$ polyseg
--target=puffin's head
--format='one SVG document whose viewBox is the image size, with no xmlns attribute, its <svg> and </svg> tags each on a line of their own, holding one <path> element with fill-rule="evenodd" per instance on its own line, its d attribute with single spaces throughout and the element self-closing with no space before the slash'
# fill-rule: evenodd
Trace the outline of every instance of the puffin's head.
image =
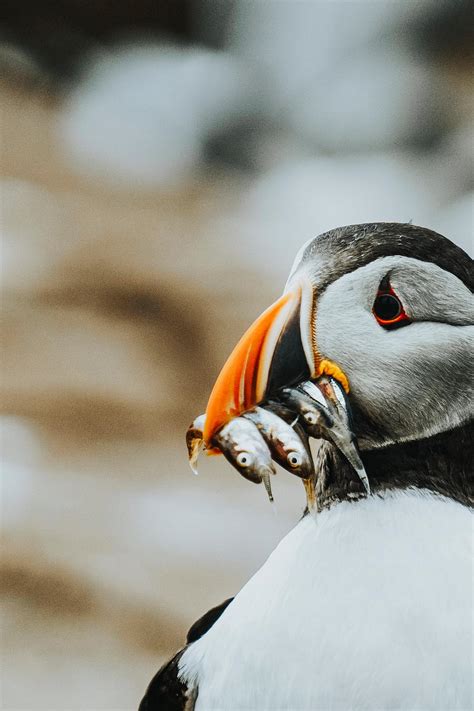
<svg viewBox="0 0 474 711">
<path fill-rule="evenodd" d="M 377 223 L 350 226 L 330 231 L 311 240 L 301 249 L 292 268 L 283 296 L 261 315 L 242 337 L 221 371 L 209 399 L 204 437 L 208 443 L 216 431 L 231 418 L 263 401 L 282 387 L 327 373 L 337 378 L 348 392 L 354 413 L 354 429 L 362 449 L 427 437 L 460 425 L 472 416 L 472 376 L 474 372 L 474 265 L 469 256 L 447 239 L 429 230 L 407 224 Z"/>
</svg>

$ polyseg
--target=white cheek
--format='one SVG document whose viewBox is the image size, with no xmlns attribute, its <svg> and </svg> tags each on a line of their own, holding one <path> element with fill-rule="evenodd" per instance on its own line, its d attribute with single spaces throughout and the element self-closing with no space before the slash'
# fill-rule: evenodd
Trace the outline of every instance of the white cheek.
<svg viewBox="0 0 474 711">
<path fill-rule="evenodd" d="M 361 272 L 375 269 L 375 263 L 342 278 L 330 285 L 319 299 L 316 317 L 316 336 L 318 349 L 322 357 L 332 360 L 341 367 L 349 379 L 350 397 L 387 435 L 384 443 L 422 438 L 456 426 L 467 420 L 472 413 L 473 407 L 465 389 L 466 374 L 472 359 L 472 342 L 474 327 L 430 322 L 417 322 L 395 330 L 387 331 L 379 325 L 372 314 L 373 274 L 369 274 L 371 281 L 369 288 Z"/>
<path fill-rule="evenodd" d="M 326 299 L 324 294 L 319 304 L 316 321 L 316 340 L 318 349 L 321 355 L 337 363 L 344 371 L 349 378 L 357 376 L 359 367 L 361 362 L 370 362 L 375 350 L 379 350 L 378 342 L 380 337 L 384 335 L 371 312 L 365 310 L 348 299 L 331 299 Z"/>
<path fill-rule="evenodd" d="M 397 331 L 387 331 L 378 324 L 372 312 L 373 305 L 381 279 L 393 265 L 393 258 L 383 258 L 342 277 L 328 287 L 318 300 L 316 318 L 316 338 L 318 348 L 322 356 L 334 361 L 343 369 L 350 381 L 351 390 L 367 389 L 371 390 L 383 372 L 389 367 L 400 365 L 399 356 L 394 347 L 400 339 L 396 338 Z M 373 377 L 376 372 L 377 378 Z"/>
<path fill-rule="evenodd" d="M 465 386 L 466 368 L 460 369 L 455 366 L 460 360 L 467 365 L 472 347 L 468 333 L 456 334 L 457 338 L 450 340 L 450 331 L 452 327 L 441 324 L 422 323 L 413 325 L 397 331 L 383 332 L 378 338 L 378 342 L 367 340 L 368 348 L 361 349 L 353 348 L 350 354 L 337 349 L 337 345 L 327 343 L 333 358 L 338 358 L 349 379 L 351 389 L 350 398 L 386 434 L 383 442 L 377 439 L 358 442 L 362 447 L 424 438 L 458 426 L 473 416 L 473 401 Z"/>
</svg>

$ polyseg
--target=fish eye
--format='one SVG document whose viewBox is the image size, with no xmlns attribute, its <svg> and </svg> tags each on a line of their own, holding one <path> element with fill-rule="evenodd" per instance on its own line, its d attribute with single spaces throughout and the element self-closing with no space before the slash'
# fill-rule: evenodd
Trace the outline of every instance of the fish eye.
<svg viewBox="0 0 474 711">
<path fill-rule="evenodd" d="M 288 455 L 287 460 L 291 467 L 297 467 L 301 465 L 302 463 L 302 459 L 301 455 L 295 452 L 292 452 Z"/>
<path fill-rule="evenodd" d="M 314 412 L 307 412 L 303 415 L 305 420 L 308 424 L 312 425 L 316 424 L 317 418 Z"/>
<path fill-rule="evenodd" d="M 237 459 L 236 460 L 238 465 L 243 468 L 248 467 L 251 463 L 251 458 L 249 454 L 245 452 L 242 452 L 237 455 Z"/>
<path fill-rule="evenodd" d="M 372 308 L 373 313 L 378 323 L 384 328 L 389 329 L 410 323 L 409 319 L 404 309 L 402 302 L 389 283 L 385 278 L 380 286 Z"/>
</svg>

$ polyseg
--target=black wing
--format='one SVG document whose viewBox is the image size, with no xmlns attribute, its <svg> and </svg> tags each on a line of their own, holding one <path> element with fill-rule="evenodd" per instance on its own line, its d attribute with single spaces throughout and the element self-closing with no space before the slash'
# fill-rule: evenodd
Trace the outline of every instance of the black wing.
<svg viewBox="0 0 474 711">
<path fill-rule="evenodd" d="M 151 681 L 139 707 L 139 711 L 192 711 L 197 693 L 189 688 L 178 678 L 179 668 L 179 661 L 186 648 L 185 646 L 168 662 L 161 667 Z M 192 625 L 187 634 L 186 645 L 192 644 L 206 633 L 218 619 L 233 599 L 229 598 L 219 605 L 211 609 Z"/>
<path fill-rule="evenodd" d="M 160 668 L 151 681 L 143 698 L 139 707 L 139 711 L 185 711 L 187 702 L 192 703 L 187 686 L 178 679 L 178 667 L 179 661 L 184 651 L 184 648 L 168 662 Z"/>
<path fill-rule="evenodd" d="M 192 625 L 188 631 L 186 640 L 187 644 L 197 641 L 201 637 L 208 631 L 219 618 L 234 598 L 229 598 L 217 606 L 212 608 L 207 612 Z"/>
</svg>

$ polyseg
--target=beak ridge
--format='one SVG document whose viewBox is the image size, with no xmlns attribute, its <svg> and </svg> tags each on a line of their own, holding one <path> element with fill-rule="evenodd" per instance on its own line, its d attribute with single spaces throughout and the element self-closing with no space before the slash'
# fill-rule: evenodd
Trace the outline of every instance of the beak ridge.
<svg viewBox="0 0 474 711">
<path fill-rule="evenodd" d="M 214 435 L 221 428 L 232 418 L 238 416 L 263 401 L 269 392 L 289 382 L 294 382 L 302 377 L 308 377 L 309 369 L 302 343 L 300 319 L 300 308 L 302 300 L 303 286 L 297 285 L 295 289 L 287 292 L 264 312 L 250 327 L 242 337 L 227 360 L 220 373 L 211 392 L 207 407 L 204 431 L 204 442 L 209 446 Z"/>
</svg>

